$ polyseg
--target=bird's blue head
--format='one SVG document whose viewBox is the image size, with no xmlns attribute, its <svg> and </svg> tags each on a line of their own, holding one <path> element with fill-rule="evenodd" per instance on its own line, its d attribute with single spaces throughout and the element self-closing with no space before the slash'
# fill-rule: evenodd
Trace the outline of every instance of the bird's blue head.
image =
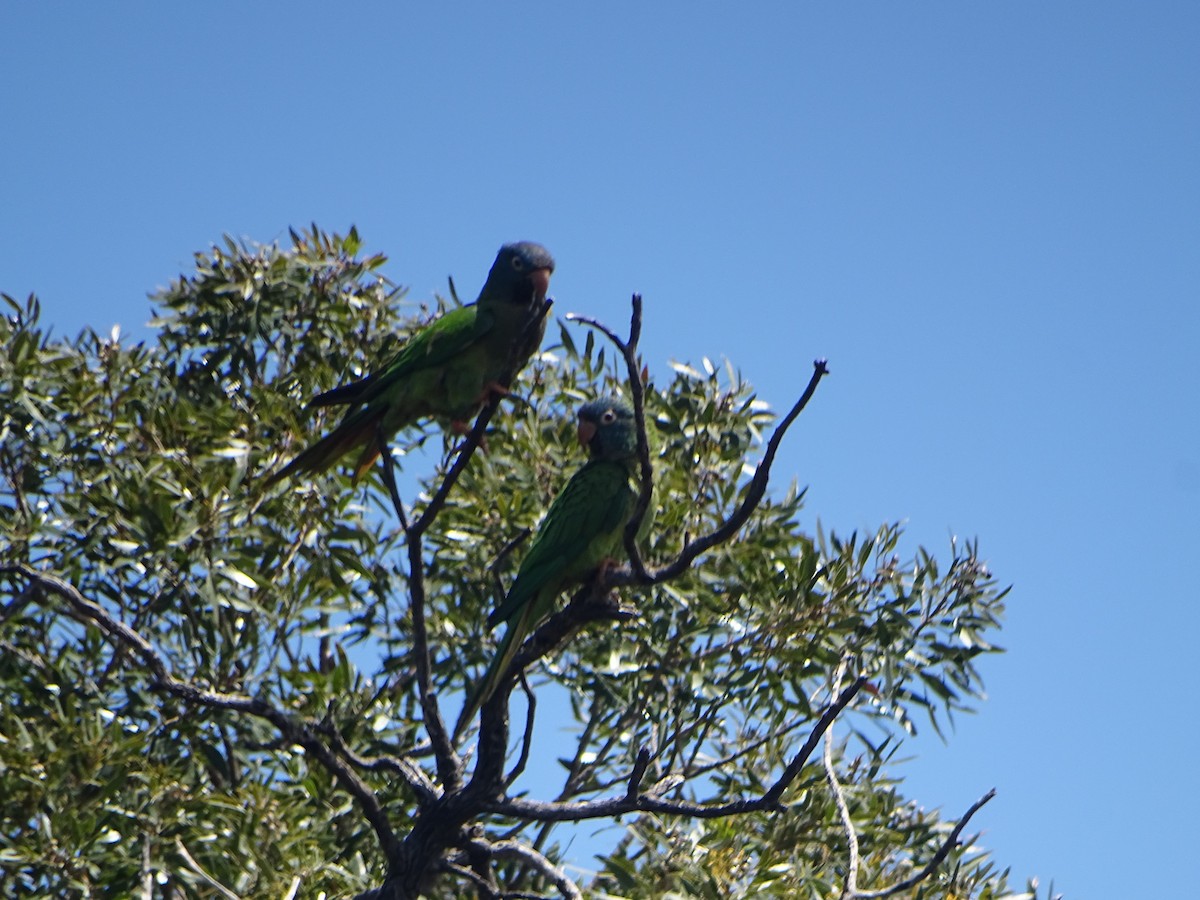
<svg viewBox="0 0 1200 900">
<path fill-rule="evenodd" d="M 618 396 L 610 395 L 593 400 L 580 408 L 578 414 L 578 438 L 581 444 L 587 448 L 590 458 L 596 460 L 624 460 L 633 458 L 637 451 L 637 436 L 634 412 L 631 406 Z"/>
<path fill-rule="evenodd" d="M 554 259 L 545 247 L 535 242 L 524 241 L 502 245 L 495 259 L 480 297 L 481 301 L 498 301 L 526 307 L 533 307 L 541 304 L 547 294 L 551 275 L 555 267 Z"/>
</svg>

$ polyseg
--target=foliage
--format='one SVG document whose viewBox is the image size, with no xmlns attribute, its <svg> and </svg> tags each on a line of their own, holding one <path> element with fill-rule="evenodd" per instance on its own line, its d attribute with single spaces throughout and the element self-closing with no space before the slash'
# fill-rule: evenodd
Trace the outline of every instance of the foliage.
<svg viewBox="0 0 1200 900">
<path fill-rule="evenodd" d="M 405 539 L 377 473 L 355 487 L 344 472 L 263 492 L 260 480 L 330 420 L 302 405 L 413 331 L 431 310 L 405 311 L 377 256 L 361 256 L 358 235 L 328 236 L 312 228 L 284 248 L 226 243 L 196 257 L 195 270 L 155 296 L 157 339 L 149 345 L 89 332 L 56 339 L 41 322 L 37 300 L 7 301 L 0 361 L 0 561 L 5 604 L 0 611 L 0 890 L 54 896 L 195 895 L 344 896 L 378 886 L 397 861 L 355 793 L 314 747 L 347 761 L 401 839 L 429 806 L 420 786 L 448 787 L 433 763 L 410 606 L 414 588 Z M 830 752 L 857 838 L 859 890 L 881 888 L 917 872 L 944 842 L 950 824 L 902 797 L 889 764 L 901 737 L 928 720 L 935 728 L 982 695 L 977 660 L 990 652 L 1005 597 L 971 545 L 952 545 L 948 564 L 921 550 L 904 560 L 899 526 L 847 537 L 801 528 L 803 493 L 794 487 L 764 499 L 734 539 L 713 548 L 675 580 L 618 589 L 634 619 L 593 623 L 529 671 L 535 691 L 565 690 L 577 723 L 560 745 L 527 748 L 542 771 L 561 756 L 561 805 L 641 793 L 661 801 L 706 805 L 762 795 L 775 783 L 843 684 L 866 684 L 844 711 Z M 621 389 L 622 362 L 588 330 L 561 324 L 559 342 L 527 368 L 490 423 L 487 453 L 475 453 L 419 544 L 431 688 L 450 718 L 491 658 L 485 615 L 518 566 L 525 537 L 580 458 L 570 441 L 572 409 L 604 387 Z M 600 862 L 591 891 L 624 897 L 839 896 L 845 879 L 849 839 L 825 768 L 816 757 L 800 768 L 775 807 L 740 815 L 686 817 L 642 808 L 624 816 L 625 836 Z M 752 458 L 775 418 L 735 369 L 676 365 L 667 384 L 646 390 L 646 411 L 655 433 L 654 525 L 642 552 L 650 568 L 674 559 L 690 538 L 713 531 L 744 499 Z M 481 817 L 503 889 L 569 893 L 553 876 L 555 823 L 527 815 L 491 795 Z M 1006 875 L 968 841 L 904 896 L 993 898 L 1006 894 Z M 396 448 L 410 515 L 419 515 L 454 458 L 454 443 L 433 431 L 403 434 Z M 172 689 L 134 646 L 20 568 L 50 573 L 148 641 L 172 675 L 210 700 Z M 488 890 L 468 847 L 450 838 L 430 896 Z M 503 837 L 537 853 L 505 853 Z M 253 704 L 209 703 L 212 697 L 252 698 Z"/>
</svg>

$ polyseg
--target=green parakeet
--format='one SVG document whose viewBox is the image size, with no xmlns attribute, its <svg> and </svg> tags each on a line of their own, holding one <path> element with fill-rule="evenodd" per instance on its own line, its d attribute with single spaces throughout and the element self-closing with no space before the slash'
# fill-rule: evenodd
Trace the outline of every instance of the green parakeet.
<svg viewBox="0 0 1200 900">
<path fill-rule="evenodd" d="M 458 732 L 491 695 L 524 640 L 554 611 L 557 599 L 565 589 L 582 582 L 603 566 L 609 564 L 622 547 L 624 530 L 632 515 L 637 501 L 637 436 L 633 410 L 618 397 L 605 397 L 584 405 L 578 412 L 578 439 L 588 449 L 589 461 L 571 477 L 549 508 L 505 599 L 487 620 L 491 627 L 506 621 L 507 628 L 482 687 L 460 717 Z"/>
<path fill-rule="evenodd" d="M 544 301 L 555 262 L 547 250 L 535 242 L 519 242 L 502 246 L 476 302 L 447 312 L 418 332 L 381 366 L 362 379 L 322 393 L 309 402 L 310 407 L 345 405 L 349 407 L 338 426 L 267 479 L 268 486 L 298 472 L 321 473 L 351 449 L 362 448 L 353 474 L 357 480 L 379 456 L 378 432 L 391 436 L 425 416 L 449 421 L 452 428 L 462 433 L 491 393 L 504 393 L 499 380 L 521 369 L 540 345 L 545 329 L 544 318 L 535 329 L 529 327 Z"/>
</svg>

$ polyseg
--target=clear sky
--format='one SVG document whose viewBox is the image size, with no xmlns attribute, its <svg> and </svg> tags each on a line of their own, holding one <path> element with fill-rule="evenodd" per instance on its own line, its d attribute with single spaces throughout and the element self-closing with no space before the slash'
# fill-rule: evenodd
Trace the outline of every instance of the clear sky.
<svg viewBox="0 0 1200 900">
<path fill-rule="evenodd" d="M 61 334 L 89 325 L 147 334 L 148 293 L 190 267 L 192 255 L 227 233 L 267 243 L 311 222 L 339 232 L 356 223 L 370 250 L 389 253 L 388 275 L 425 299 L 452 274 L 465 294 L 478 288 L 499 243 L 523 237 L 545 242 L 559 259 L 552 292 L 563 310 L 581 310 L 623 326 L 632 290 L 646 295 L 645 352 L 663 378 L 668 359 L 730 358 L 777 408 L 789 405 L 821 355 L 833 371 L 789 439 L 776 471 L 809 486 L 809 521 L 843 532 L 903 519 L 911 541 L 946 556 L 949 536 L 976 537 L 999 578 L 1013 584 L 1003 655 L 983 663 L 990 699 L 943 744 L 928 729 L 908 744 L 907 793 L 953 818 L 992 785 L 1000 794 L 975 820 L 1000 863 L 1082 899 L 1183 896 L 1193 882 L 1200 780 L 1192 757 L 1200 732 L 1186 703 L 1196 682 L 1196 573 L 1200 492 L 1200 6 L 1192 2 L 900 3 L 319 4 L 5 4 L 0 7 L 0 291 L 37 294 Z"/>
</svg>

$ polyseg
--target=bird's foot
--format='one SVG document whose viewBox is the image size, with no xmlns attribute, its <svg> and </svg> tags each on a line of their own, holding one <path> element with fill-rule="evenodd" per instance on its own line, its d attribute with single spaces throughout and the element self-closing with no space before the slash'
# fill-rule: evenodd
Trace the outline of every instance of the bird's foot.
<svg viewBox="0 0 1200 900">
<path fill-rule="evenodd" d="M 473 423 L 456 420 L 452 420 L 449 424 L 449 428 L 452 433 L 458 436 L 467 436 L 473 431 Z M 487 439 L 486 435 L 481 435 L 478 444 L 479 449 L 486 455 L 489 451 Z"/>
<path fill-rule="evenodd" d="M 501 398 L 509 396 L 510 392 L 508 388 L 496 381 L 490 381 L 484 387 L 479 400 L 480 403 L 484 403 L 496 398 Z"/>
<path fill-rule="evenodd" d="M 611 572 L 621 567 L 620 563 L 617 559 L 610 557 L 605 557 L 600 563 L 598 567 L 596 576 L 597 580 L 601 582 L 605 581 Z"/>
</svg>

